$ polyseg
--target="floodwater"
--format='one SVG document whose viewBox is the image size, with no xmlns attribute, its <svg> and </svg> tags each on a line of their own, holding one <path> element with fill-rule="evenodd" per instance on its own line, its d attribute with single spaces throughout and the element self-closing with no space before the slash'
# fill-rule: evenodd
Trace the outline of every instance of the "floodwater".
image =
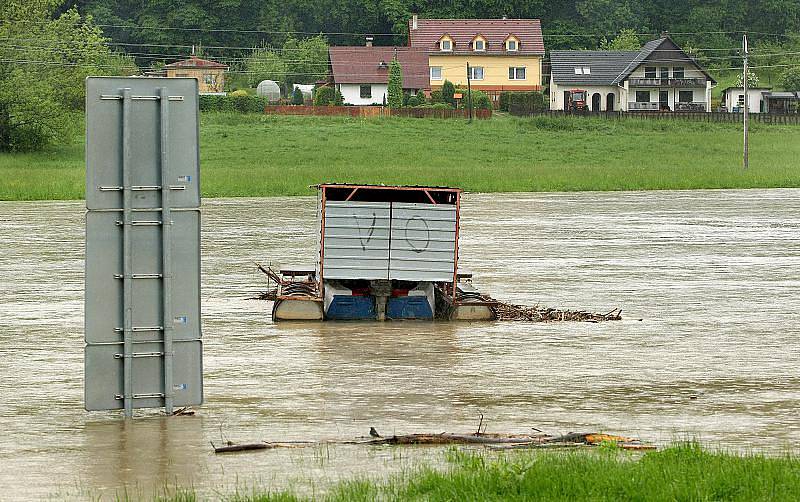
<svg viewBox="0 0 800 502">
<path fill-rule="evenodd" d="M 318 447 L 215 456 L 209 442 L 349 438 L 366 434 L 371 425 L 384 434 L 475 430 L 481 412 L 490 432 L 527 432 L 532 427 L 552 432 L 599 430 L 637 436 L 658 443 L 692 437 L 726 448 L 782 452 L 800 442 L 800 381 L 798 343 L 800 332 L 800 190 L 751 190 L 603 193 L 467 195 L 463 206 L 460 263 L 475 274 L 475 285 L 500 299 L 529 304 L 607 311 L 621 306 L 624 321 L 604 323 L 498 323 L 272 324 L 267 303 L 247 299 L 266 287 L 253 263 L 312 264 L 316 251 L 313 198 L 207 200 L 203 207 L 203 325 L 206 402 L 194 417 L 163 418 L 142 410 L 133 421 L 124 421 L 117 412 L 83 412 L 83 202 L 0 203 L 0 500 L 129 496 L 149 498 L 166 487 L 189 486 L 206 495 L 249 490 L 253 485 L 299 489 L 312 495 L 339 478 L 384 476 L 423 461 L 440 461 L 440 448 Z"/>
</svg>

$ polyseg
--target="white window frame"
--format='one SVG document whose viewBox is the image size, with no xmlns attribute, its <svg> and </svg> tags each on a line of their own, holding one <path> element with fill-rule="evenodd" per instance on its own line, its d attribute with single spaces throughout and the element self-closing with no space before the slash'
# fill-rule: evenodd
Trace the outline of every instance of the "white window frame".
<svg viewBox="0 0 800 502">
<path fill-rule="evenodd" d="M 506 48 L 508 52 L 517 52 L 519 48 L 519 42 L 515 39 L 510 39 L 506 41 Z M 512 42 L 514 44 L 514 48 L 512 50 L 511 46 Z"/>
<path fill-rule="evenodd" d="M 474 51 L 479 52 L 485 52 L 486 48 L 486 41 L 482 39 L 475 39 L 473 43 L 473 47 Z M 477 47 L 479 43 L 483 46 L 480 48 Z"/>
<path fill-rule="evenodd" d="M 470 80 L 484 80 L 485 74 L 484 67 L 480 66 L 470 66 Z M 475 70 L 476 70 L 479 69 L 481 74 L 480 78 L 476 77 L 475 74 Z"/>
<path fill-rule="evenodd" d="M 430 69 L 430 80 L 442 80 L 442 67 L 440 66 L 431 66 Z M 438 76 L 437 78 L 434 74 L 434 70 L 438 70 Z"/>
<path fill-rule="evenodd" d="M 574 74 L 579 75 L 583 74 L 582 73 L 582 67 L 575 67 L 574 70 Z"/>
<path fill-rule="evenodd" d="M 583 74 L 585 75 L 589 75 L 591 74 L 591 70 L 590 67 L 583 67 Z"/>
<path fill-rule="evenodd" d="M 448 39 L 443 39 L 441 40 L 440 41 L 440 50 L 443 52 L 452 52 L 452 40 Z M 445 44 L 449 45 L 449 47 L 445 49 Z"/>
<path fill-rule="evenodd" d="M 509 67 L 509 80 L 526 80 L 527 76 L 527 72 L 526 67 Z M 520 69 L 521 71 L 522 69 L 523 77 L 521 78 L 518 77 Z"/>
</svg>

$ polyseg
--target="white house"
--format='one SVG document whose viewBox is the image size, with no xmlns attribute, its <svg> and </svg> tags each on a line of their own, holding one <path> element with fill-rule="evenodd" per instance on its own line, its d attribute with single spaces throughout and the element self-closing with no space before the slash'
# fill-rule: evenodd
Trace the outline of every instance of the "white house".
<svg viewBox="0 0 800 502">
<path fill-rule="evenodd" d="M 647 43 L 639 51 L 551 51 L 550 106 L 551 110 L 564 110 L 572 90 L 582 90 L 587 92 L 586 105 L 592 111 L 711 111 L 711 89 L 716 82 L 705 69 L 673 42 L 669 36 L 665 36 Z"/>
<path fill-rule="evenodd" d="M 743 112 L 744 106 L 744 91 L 743 87 L 728 87 L 722 91 L 722 105 L 726 112 Z M 748 87 L 748 105 L 750 113 L 764 113 L 766 109 L 765 93 L 770 91 L 770 87 Z"/>
<path fill-rule="evenodd" d="M 344 103 L 356 105 L 382 104 L 386 102 L 387 96 L 389 64 L 395 57 L 400 64 L 403 78 L 403 90 L 412 93 L 429 88 L 427 54 L 423 51 L 408 47 L 368 46 L 348 46 L 330 47 L 329 52 L 331 67 L 331 75 L 336 89 L 341 92 Z"/>
</svg>

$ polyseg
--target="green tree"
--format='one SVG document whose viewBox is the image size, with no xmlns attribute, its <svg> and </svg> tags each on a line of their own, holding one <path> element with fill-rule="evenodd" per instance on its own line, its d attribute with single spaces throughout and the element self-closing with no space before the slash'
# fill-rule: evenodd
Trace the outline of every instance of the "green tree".
<svg viewBox="0 0 800 502">
<path fill-rule="evenodd" d="M 247 73 L 248 84 L 252 87 L 256 87 L 260 81 L 267 80 L 272 80 L 282 84 L 285 82 L 287 74 L 287 66 L 283 61 L 279 53 L 266 47 L 262 47 L 252 51 L 252 53 L 245 59 L 244 66 Z"/>
<path fill-rule="evenodd" d="M 402 70 L 399 62 L 394 58 L 391 62 L 389 68 L 389 73 L 387 95 L 388 93 L 387 100 L 389 108 L 400 108 L 403 104 L 403 93 Z"/>
<path fill-rule="evenodd" d="M 612 41 L 604 36 L 599 47 L 603 50 L 638 50 L 641 48 L 641 44 L 635 30 L 631 29 L 622 29 L 619 33 Z"/>
<path fill-rule="evenodd" d="M 138 71 L 131 59 L 110 51 L 100 29 L 93 25 L 91 18 L 82 18 L 74 8 L 57 15 L 59 0 L 6 0 L 0 4 L 0 39 L 21 41 L 14 44 L 5 43 L 0 46 L 0 151 L 39 149 L 51 143 L 72 141 L 80 122 L 76 117 L 84 103 L 84 81 L 87 75 L 109 75 L 130 74 Z"/>
<path fill-rule="evenodd" d="M 608 34 L 615 33 L 621 29 L 638 27 L 642 18 L 636 14 L 632 0 L 582 0 L 575 3 L 577 11 L 583 19 L 586 26 L 594 29 L 597 35 L 607 36 Z"/>
<path fill-rule="evenodd" d="M 455 93 L 455 86 L 449 80 L 445 80 L 442 87 L 441 92 L 443 101 L 448 104 L 455 107 L 456 105 L 456 101 L 454 97 Z"/>
<path fill-rule="evenodd" d="M 780 85 L 787 90 L 792 91 L 800 91 L 800 67 L 788 67 L 782 74 L 780 80 Z"/>
<path fill-rule="evenodd" d="M 291 104 L 296 105 L 303 105 L 304 103 L 304 97 L 302 92 L 300 88 L 296 87 L 295 87 L 292 93 L 291 102 Z"/>
<path fill-rule="evenodd" d="M 311 84 L 328 76 L 328 45 L 326 39 L 320 35 L 298 41 L 290 37 L 283 46 L 282 53 L 286 68 L 286 86 L 296 83 Z"/>
</svg>

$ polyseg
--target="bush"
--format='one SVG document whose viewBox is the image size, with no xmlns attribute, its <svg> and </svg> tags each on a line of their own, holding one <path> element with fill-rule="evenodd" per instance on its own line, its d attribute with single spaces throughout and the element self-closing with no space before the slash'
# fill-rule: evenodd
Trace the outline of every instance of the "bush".
<svg viewBox="0 0 800 502">
<path fill-rule="evenodd" d="M 406 102 L 406 106 L 413 107 L 418 107 L 420 104 L 419 100 L 416 95 L 412 95 L 410 96 L 409 96 Z"/>
<path fill-rule="evenodd" d="M 440 103 L 435 103 L 431 105 L 430 104 L 430 108 L 435 109 L 454 109 L 452 108 L 454 107 L 447 103 L 442 102 Z"/>
<path fill-rule="evenodd" d="M 336 90 L 335 92 L 333 105 L 338 106 L 342 106 L 343 104 L 343 96 L 340 91 Z"/>
<path fill-rule="evenodd" d="M 269 104 L 268 98 L 248 95 L 245 91 L 245 94 L 234 95 L 233 93 L 229 95 L 203 95 L 199 96 L 199 105 L 201 111 L 210 112 L 229 112 L 252 113 L 258 113 L 263 112 L 264 108 Z"/>
<path fill-rule="evenodd" d="M 295 87 L 292 93 L 291 103 L 294 105 L 303 105 L 304 103 L 304 97 L 302 92 L 300 88 Z"/>
<path fill-rule="evenodd" d="M 456 106 L 456 101 L 454 97 L 455 91 L 455 87 L 453 83 L 446 79 L 443 84 L 441 92 L 443 101 L 449 104 L 454 107 Z"/>
<path fill-rule="evenodd" d="M 241 89 L 237 90 L 236 90 L 230 93 L 230 96 L 236 97 L 247 96 L 248 94 L 249 93 L 245 90 Z"/>
<path fill-rule="evenodd" d="M 472 98 L 472 105 L 474 109 L 492 109 L 492 104 L 490 99 L 486 93 L 480 90 L 471 90 Z M 462 103 L 465 109 L 468 107 L 468 98 L 467 100 L 468 93 L 466 90 L 464 93 L 465 99 L 462 99 Z"/>
<path fill-rule="evenodd" d="M 443 95 L 441 90 L 435 90 L 431 92 L 430 103 L 433 104 L 440 103 L 444 103 L 444 100 Z"/>
<path fill-rule="evenodd" d="M 502 91 L 499 96 L 499 109 L 502 111 L 509 111 L 510 99 L 512 93 L 509 91 Z"/>
<path fill-rule="evenodd" d="M 330 105 L 335 104 L 336 98 L 336 94 L 335 90 L 331 87 L 327 86 L 321 86 L 323 87 L 318 87 L 315 91 L 313 99 L 313 104 L 316 106 L 326 106 Z"/>
<path fill-rule="evenodd" d="M 515 115 L 529 115 L 529 114 L 541 112 L 547 109 L 547 102 L 543 93 L 535 91 L 529 92 L 516 92 L 511 94 L 509 102 L 509 111 Z"/>
<path fill-rule="evenodd" d="M 425 94 L 422 90 L 419 90 L 416 95 L 417 100 L 420 105 L 426 103 L 427 101 Z"/>
</svg>

